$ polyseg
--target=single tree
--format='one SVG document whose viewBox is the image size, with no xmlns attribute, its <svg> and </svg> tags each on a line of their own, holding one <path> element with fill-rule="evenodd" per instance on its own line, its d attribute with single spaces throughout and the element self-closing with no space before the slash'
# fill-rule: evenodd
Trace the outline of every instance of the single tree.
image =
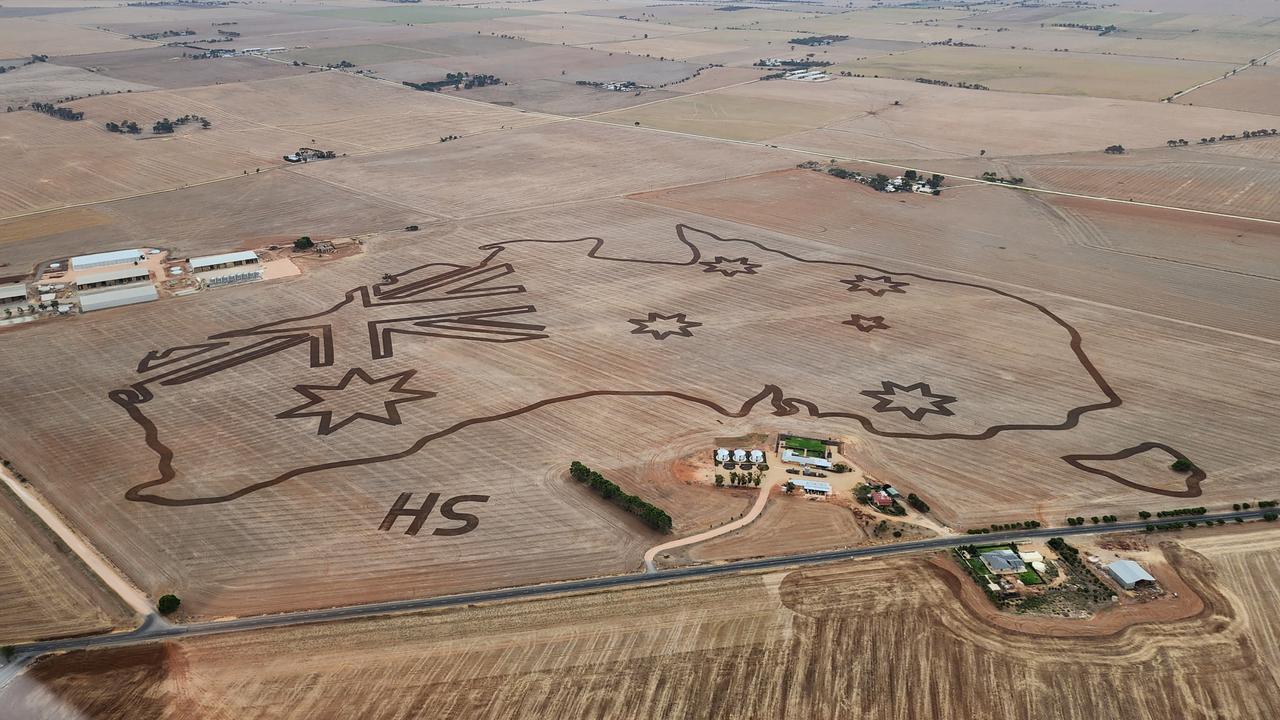
<svg viewBox="0 0 1280 720">
<path fill-rule="evenodd" d="M 160 597 L 157 606 L 161 614 L 168 615 L 177 610 L 182 601 L 175 595 L 171 594 L 167 594 Z"/>
</svg>

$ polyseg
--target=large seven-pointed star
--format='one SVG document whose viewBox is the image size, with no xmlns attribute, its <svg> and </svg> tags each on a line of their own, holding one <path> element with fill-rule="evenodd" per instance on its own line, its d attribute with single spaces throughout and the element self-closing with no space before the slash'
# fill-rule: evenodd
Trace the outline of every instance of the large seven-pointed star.
<svg viewBox="0 0 1280 720">
<path fill-rule="evenodd" d="M 851 280 L 841 280 L 840 282 L 849 285 L 849 292 L 861 291 L 869 293 L 874 296 L 879 297 L 887 293 L 906 293 L 902 288 L 910 285 L 906 282 L 898 281 L 887 275 L 873 276 L 858 274 Z"/>
<path fill-rule="evenodd" d="M 872 409 L 877 412 L 901 412 L 911 420 L 920 422 L 926 414 L 936 414 L 944 416 L 954 415 L 953 411 L 946 406 L 956 401 L 956 397 L 933 393 L 928 383 L 920 382 L 906 386 L 889 381 L 882 381 L 882 390 L 862 390 L 862 395 L 874 398 L 878 401 Z"/>
<path fill-rule="evenodd" d="M 692 337 L 691 328 L 700 327 L 703 323 L 688 321 L 685 313 L 678 313 L 670 315 L 662 315 L 656 312 L 649 312 L 646 319 L 632 319 L 627 321 L 637 326 L 632 330 L 632 334 L 651 334 L 656 340 L 664 340 L 670 336 Z"/>
<path fill-rule="evenodd" d="M 726 258 L 722 256 L 716 256 L 714 260 L 698 262 L 704 267 L 704 272 L 711 273 L 719 273 L 726 277 L 732 277 L 739 274 L 752 275 L 756 274 L 756 269 L 762 266 L 757 263 L 752 263 L 746 257 L 732 258 Z"/>
<path fill-rule="evenodd" d="M 401 421 L 397 404 L 434 397 L 438 393 L 405 388 L 405 384 L 417 371 L 412 369 L 377 379 L 372 378 L 362 367 L 350 369 L 337 385 L 296 385 L 293 389 L 309 399 L 304 404 L 277 414 L 278 419 L 312 417 L 320 417 L 318 435 L 328 435 L 358 419 L 364 419 L 388 425 L 399 425 Z M 359 384 L 353 384 L 358 378 Z"/>
</svg>

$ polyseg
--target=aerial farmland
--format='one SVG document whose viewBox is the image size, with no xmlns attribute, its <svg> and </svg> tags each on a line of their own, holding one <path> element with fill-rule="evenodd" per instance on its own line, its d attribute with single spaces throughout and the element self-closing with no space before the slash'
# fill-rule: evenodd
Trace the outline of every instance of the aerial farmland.
<svg viewBox="0 0 1280 720">
<path fill-rule="evenodd" d="M 0 564 L 0 718 L 844 718 L 1262 718 L 1278 710 L 1275 592 L 1280 486 L 1280 105 L 1280 10 L 1265 2 L 866 2 L 551 0 L 471 4 L 446 1 L 25 0 L 0 15 L 0 535 L 11 550 Z"/>
</svg>

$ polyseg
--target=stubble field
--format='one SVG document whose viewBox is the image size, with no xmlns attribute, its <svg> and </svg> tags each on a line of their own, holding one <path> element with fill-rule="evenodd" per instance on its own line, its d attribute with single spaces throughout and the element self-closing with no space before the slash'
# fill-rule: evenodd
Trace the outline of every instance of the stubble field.
<svg viewBox="0 0 1280 720">
<path fill-rule="evenodd" d="M 355 708 L 386 719 L 415 717 L 425 706 L 440 718 L 558 716 L 830 717 L 872 715 L 889 718 L 1039 717 L 1054 720 L 1092 720 L 1102 714 L 1145 720 L 1173 718 L 1263 718 L 1280 702 L 1270 658 L 1276 631 L 1275 576 L 1275 548 L 1245 554 L 1201 546 L 1191 539 L 1175 565 L 1206 604 L 1200 616 L 1164 624 L 1140 624 L 1101 638 L 1046 637 L 994 628 L 956 601 L 957 579 L 919 559 L 869 562 L 509 605 L 224 637 L 51 659 L 38 665 L 29 681 L 10 687 L 5 698 L 35 718 L 160 718 L 188 714 L 324 718 L 346 716 Z"/>
<path fill-rule="evenodd" d="M 8 487 L 0 488 L 0 539 L 6 549 L 0 559 L 0 646 L 39 639 L 105 632 L 128 624 L 131 613 L 94 579 L 62 543 L 24 507 L 20 506 Z"/>
</svg>

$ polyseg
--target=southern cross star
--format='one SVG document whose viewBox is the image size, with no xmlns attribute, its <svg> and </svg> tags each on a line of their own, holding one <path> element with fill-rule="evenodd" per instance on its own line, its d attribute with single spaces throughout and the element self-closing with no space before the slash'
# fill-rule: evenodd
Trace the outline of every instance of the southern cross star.
<svg viewBox="0 0 1280 720">
<path fill-rule="evenodd" d="M 713 261 L 701 261 L 700 265 L 704 266 L 704 272 L 711 273 L 718 272 L 726 277 L 731 277 L 739 274 L 754 275 L 757 268 L 762 265 L 750 262 L 744 257 L 729 259 L 717 255 Z"/>
<path fill-rule="evenodd" d="M 435 397 L 437 393 L 407 388 L 405 385 L 417 371 L 413 369 L 376 379 L 360 368 L 350 369 L 337 385 L 296 385 L 293 389 L 308 399 L 306 403 L 276 415 L 278 419 L 312 417 L 320 417 L 318 435 L 329 435 L 359 418 L 389 425 L 398 425 L 401 421 L 397 404 Z"/>
<path fill-rule="evenodd" d="M 906 293 L 902 288 L 908 286 L 909 283 L 894 280 L 889 276 L 885 275 L 879 276 L 869 276 L 858 274 L 851 280 L 839 281 L 850 286 L 849 292 L 860 291 L 867 292 L 878 298 L 888 292 L 899 293 Z"/>
<path fill-rule="evenodd" d="M 872 409 L 877 412 L 901 412 L 913 421 L 921 421 L 925 415 L 934 414 L 951 417 L 955 413 L 946 406 L 956 401 L 956 397 L 933 393 L 927 383 L 921 382 L 905 386 L 889 381 L 882 381 L 882 390 L 864 390 L 861 394 L 876 399 L 877 403 Z"/>
<path fill-rule="evenodd" d="M 645 319 L 632 319 L 627 321 L 637 326 L 632 330 L 632 334 L 651 334 L 656 340 L 663 340 L 671 336 L 692 337 L 691 328 L 700 327 L 702 323 L 688 321 L 685 313 L 678 313 L 671 315 L 662 315 L 651 311 Z"/>
<path fill-rule="evenodd" d="M 885 323 L 883 316 L 866 316 L 854 314 L 851 319 L 842 323 L 843 324 L 852 326 L 863 332 L 869 332 L 879 329 L 888 329 L 890 326 Z"/>
</svg>

